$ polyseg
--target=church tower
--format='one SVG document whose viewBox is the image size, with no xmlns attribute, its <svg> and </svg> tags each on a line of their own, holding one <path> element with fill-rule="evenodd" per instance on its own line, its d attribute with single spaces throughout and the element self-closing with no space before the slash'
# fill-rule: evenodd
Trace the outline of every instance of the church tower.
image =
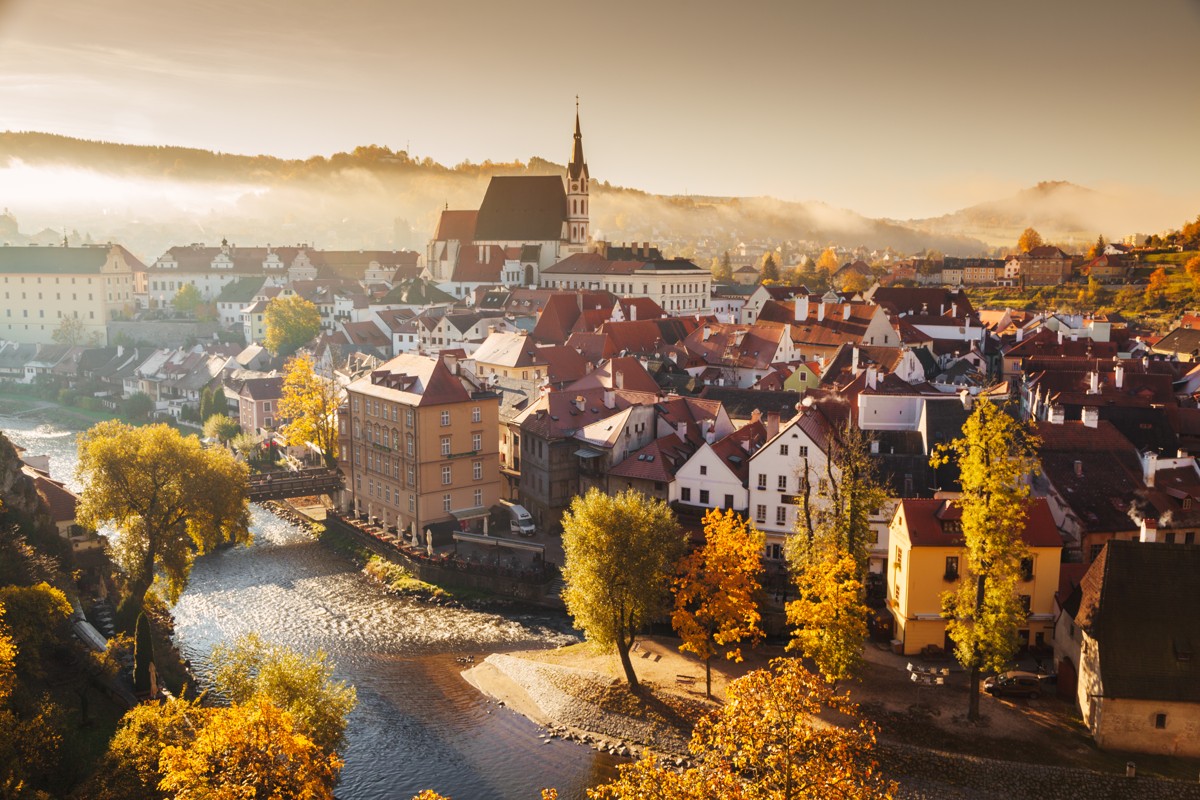
<svg viewBox="0 0 1200 800">
<path fill-rule="evenodd" d="M 585 251 L 590 239 L 590 231 L 588 209 L 588 195 L 589 171 L 584 157 L 579 118 L 578 97 L 577 100 L 576 121 L 572 154 L 568 165 L 566 178 L 568 238 L 570 249 L 579 252 Z"/>
</svg>

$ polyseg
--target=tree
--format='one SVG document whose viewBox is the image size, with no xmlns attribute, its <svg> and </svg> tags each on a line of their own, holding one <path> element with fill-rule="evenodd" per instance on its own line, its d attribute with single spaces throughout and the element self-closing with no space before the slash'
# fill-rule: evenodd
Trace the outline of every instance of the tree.
<svg viewBox="0 0 1200 800">
<path fill-rule="evenodd" d="M 250 540 L 247 494 L 247 468 L 222 449 L 204 449 L 196 436 L 185 437 L 165 423 L 134 428 L 114 420 L 97 424 L 80 437 L 77 477 L 85 485 L 76 515 L 81 525 L 93 528 L 112 523 L 120 532 L 113 550 L 116 560 L 129 578 L 129 594 L 120 608 L 124 628 L 130 630 L 159 567 L 165 576 L 167 599 L 174 603 L 186 585 L 194 554 L 206 552 L 224 542 L 244 543 Z"/>
<path fill-rule="evenodd" d="M 301 346 L 312 340 L 320 332 L 321 318 L 316 305 L 295 294 L 284 297 L 276 297 L 269 302 L 264 313 L 266 330 L 264 346 L 273 355 L 291 355 Z"/>
<path fill-rule="evenodd" d="M 722 281 L 731 281 L 733 276 L 731 260 L 728 249 L 722 254 L 719 266 L 719 270 L 714 274 L 714 279 Z"/>
<path fill-rule="evenodd" d="M 128 420 L 141 422 L 147 420 L 155 408 L 154 401 L 146 394 L 142 392 L 136 392 L 125 399 L 122 405 L 124 415 Z"/>
<path fill-rule="evenodd" d="M 813 659 L 825 679 L 834 682 L 852 676 L 861 664 L 868 612 L 864 591 L 872 536 L 871 518 L 885 503 L 888 495 L 879 483 L 865 434 L 849 421 L 830 438 L 824 475 L 817 475 L 806 458 L 801 466 L 797 532 L 785 544 L 792 576 L 798 590 L 796 600 L 786 604 L 788 622 L 795 627 L 794 639 L 787 646 Z"/>
<path fill-rule="evenodd" d="M 777 282 L 779 279 L 779 266 L 774 254 L 775 253 L 769 252 L 764 255 L 762 265 L 761 273 L 763 283 L 772 282 Z"/>
<path fill-rule="evenodd" d="M 870 284 L 868 278 L 862 274 L 856 271 L 849 271 L 842 283 L 842 291 L 847 292 L 861 292 L 867 289 Z"/>
<path fill-rule="evenodd" d="M 1200 287 L 1200 255 L 1196 255 L 1187 261 L 1184 268 L 1186 273 L 1196 287 Z"/>
<path fill-rule="evenodd" d="M 173 701 L 141 703 L 123 715 L 99 767 L 90 782 L 84 795 L 95 800 L 127 800 L 131 798 L 166 798 L 167 794 L 158 788 L 164 776 L 160 766 L 160 757 L 167 747 L 187 747 L 206 723 L 213 710 L 193 700 L 179 699 Z"/>
<path fill-rule="evenodd" d="M 605 648 L 615 647 L 631 689 L 638 691 L 639 685 L 628 654 L 640 630 L 664 609 L 673 567 L 686 542 L 671 509 L 665 503 L 630 489 L 612 497 L 593 488 L 584 496 L 574 498 L 569 510 L 563 515 L 564 583 L 563 599 L 569 614 L 590 640 Z"/>
<path fill-rule="evenodd" d="M 962 438 L 936 448 L 930 462 L 936 468 L 954 458 L 959 468 L 962 493 L 959 499 L 966 568 L 957 588 L 943 594 L 943 612 L 959 663 L 970 671 L 969 720 L 979 719 L 979 682 L 981 668 L 999 672 L 1006 668 L 1017 647 L 1017 630 L 1027 617 L 1016 591 L 1027 549 L 1023 539 L 1030 488 L 1026 478 L 1037 472 L 1036 436 L 997 405 L 981 399 L 964 425 Z"/>
<path fill-rule="evenodd" d="M 667 800 L 799 800 L 803 798 L 836 798 L 843 800 L 894 798 L 898 786 L 882 777 L 874 758 L 875 728 L 858 716 L 857 709 L 844 695 L 839 695 L 794 659 L 776 659 L 765 670 L 756 670 L 732 682 L 727 689 L 727 703 L 697 724 L 688 747 L 697 764 L 680 773 L 650 756 L 638 763 L 622 766 L 617 780 L 588 791 L 590 800 L 625 800 L 629 798 L 663 798 Z M 841 725 L 814 721 L 827 708 L 847 718 Z"/>
<path fill-rule="evenodd" d="M 242 431 L 237 420 L 223 414 L 213 414 L 204 422 L 203 431 L 205 438 L 219 441 L 223 444 L 227 444 Z"/>
<path fill-rule="evenodd" d="M 831 274 L 840 268 L 840 261 L 837 255 L 836 248 L 830 247 L 824 250 L 818 258 L 816 264 L 817 268 Z"/>
<path fill-rule="evenodd" d="M 172 304 L 176 311 L 187 314 L 194 314 L 201 304 L 203 299 L 198 288 L 194 284 L 188 283 L 184 283 L 180 288 L 173 299 Z"/>
<path fill-rule="evenodd" d="M 78 317 L 69 315 L 63 317 L 59 325 L 51 334 L 53 341 L 60 344 L 75 346 L 82 344 L 86 339 L 84 321 Z"/>
<path fill-rule="evenodd" d="M 214 709 L 208 716 L 206 723 L 186 746 L 170 745 L 162 749 L 160 767 L 163 777 L 158 786 L 176 800 L 330 800 L 343 761 L 335 754 L 325 753 L 310 739 L 296 730 L 291 714 L 279 708 L 265 698 L 260 697 L 246 704 Z"/>
<path fill-rule="evenodd" d="M 1154 302 L 1163 296 L 1166 290 L 1169 280 L 1165 268 L 1159 266 L 1150 276 L 1144 294 L 1145 299 L 1147 303 Z"/>
<path fill-rule="evenodd" d="M 1094 259 L 1099 257 L 1104 254 L 1107 244 L 1103 235 L 1099 235 L 1097 240 L 1088 251 L 1087 257 L 1090 259 Z"/>
<path fill-rule="evenodd" d="M 338 423 L 337 412 L 344 391 L 334 377 L 317 374 L 311 355 L 302 353 L 287 361 L 278 409 L 278 416 L 289 420 L 281 430 L 289 445 L 298 446 L 315 445 L 321 452 L 327 467 L 337 467 Z"/>
<path fill-rule="evenodd" d="M 711 658 L 723 651 L 727 659 L 737 662 L 743 660 L 739 643 L 746 638 L 755 642 L 762 637 L 761 618 L 758 607 L 762 553 L 765 545 L 765 537 L 735 511 L 710 509 L 704 517 L 705 544 L 682 559 L 674 584 L 675 600 L 672 625 L 682 640 L 680 651 L 690 651 L 705 662 L 706 696 L 711 697 Z"/>
<path fill-rule="evenodd" d="M 355 688 L 333 680 L 333 668 L 323 650 L 307 657 L 281 645 L 267 643 L 255 634 L 246 634 L 229 645 L 219 645 L 212 651 L 211 660 L 214 689 L 233 703 L 244 704 L 262 696 L 292 715 L 297 730 L 310 738 L 326 753 L 336 752 L 342 744 L 347 717 L 356 704 Z"/>
<path fill-rule="evenodd" d="M 1027 253 L 1038 247 L 1043 246 L 1043 240 L 1038 231 L 1031 227 L 1027 227 L 1018 239 L 1018 250 L 1022 253 Z"/>
</svg>

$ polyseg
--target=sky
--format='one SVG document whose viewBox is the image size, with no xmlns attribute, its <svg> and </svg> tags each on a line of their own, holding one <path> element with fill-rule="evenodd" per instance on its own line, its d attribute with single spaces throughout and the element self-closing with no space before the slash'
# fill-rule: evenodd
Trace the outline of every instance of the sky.
<svg viewBox="0 0 1200 800">
<path fill-rule="evenodd" d="M 417 4 L 407 0 L 0 0 L 0 130 L 42 131 L 118 142 L 191 146 L 227 152 L 305 157 L 376 143 L 448 164 L 543 157 L 566 163 L 577 94 L 592 178 L 663 194 L 768 195 L 789 200 L 815 200 L 872 215 L 904 219 L 942 214 L 1050 179 L 1200 208 L 1200 0 L 1008 0 L 996 4 L 955 0 L 720 0 L 610 0 L 587 4 L 570 0 L 442 0 Z"/>
</svg>

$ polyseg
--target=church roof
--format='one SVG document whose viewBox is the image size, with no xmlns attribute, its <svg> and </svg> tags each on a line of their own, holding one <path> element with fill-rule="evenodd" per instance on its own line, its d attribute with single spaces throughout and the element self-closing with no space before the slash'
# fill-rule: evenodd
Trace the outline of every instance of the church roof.
<svg viewBox="0 0 1200 800">
<path fill-rule="evenodd" d="M 562 238 L 567 206 L 562 179 L 557 176 L 494 176 L 491 180 L 477 216 L 474 234 L 475 241 L 554 241 Z"/>
<path fill-rule="evenodd" d="M 463 242 L 473 241 L 476 226 L 478 211 L 470 210 L 453 210 L 445 209 L 441 214 L 437 230 L 434 239 L 440 241 L 457 240 Z"/>
</svg>

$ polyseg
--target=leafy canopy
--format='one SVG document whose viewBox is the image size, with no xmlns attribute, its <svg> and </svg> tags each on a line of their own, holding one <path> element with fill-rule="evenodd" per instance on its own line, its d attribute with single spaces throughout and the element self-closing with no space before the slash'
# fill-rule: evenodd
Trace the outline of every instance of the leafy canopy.
<svg viewBox="0 0 1200 800">
<path fill-rule="evenodd" d="M 328 467 L 337 465 L 338 429 L 337 410 L 344 392 L 334 377 L 318 374 L 314 367 L 313 358 L 307 353 L 302 353 L 287 361 L 279 406 L 279 417 L 290 420 L 281 430 L 291 446 L 304 446 L 311 442 L 319 448 Z"/>
<path fill-rule="evenodd" d="M 313 339 L 320 331 L 321 319 L 319 311 L 315 304 L 297 295 L 290 295 L 271 299 L 264 312 L 265 330 L 264 346 L 273 355 L 290 354 Z"/>
</svg>

